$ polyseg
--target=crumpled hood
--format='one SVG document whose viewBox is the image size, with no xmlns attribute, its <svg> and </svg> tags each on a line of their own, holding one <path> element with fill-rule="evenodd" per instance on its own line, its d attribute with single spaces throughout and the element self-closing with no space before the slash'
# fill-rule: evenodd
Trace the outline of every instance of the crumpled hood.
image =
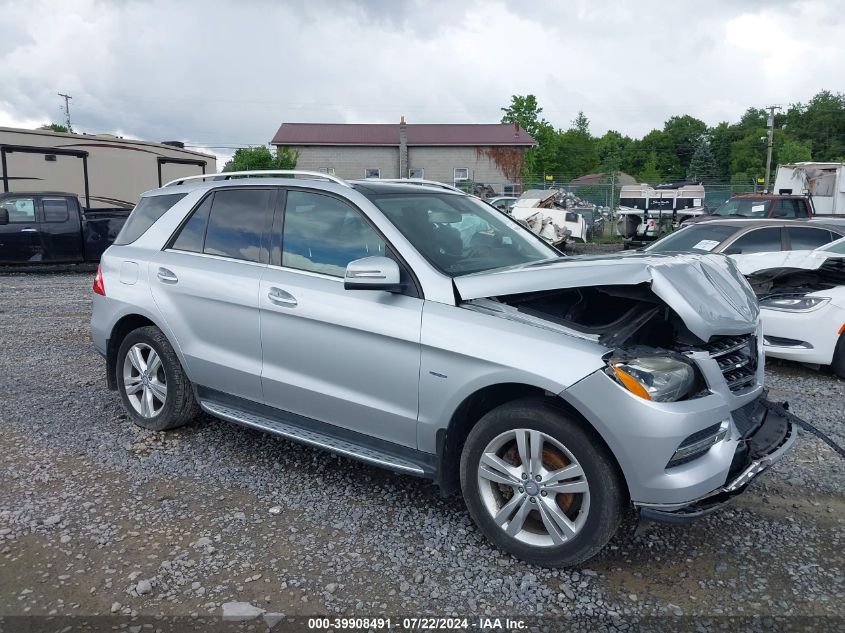
<svg viewBox="0 0 845 633">
<path fill-rule="evenodd" d="M 706 341 L 714 335 L 733 335 L 749 333 L 755 330 L 759 314 L 756 297 L 748 283 L 729 259 L 721 254 L 691 254 L 669 255 L 647 254 L 619 254 L 610 256 L 589 256 L 564 258 L 457 277 L 453 281 L 462 300 L 469 300 L 557 289 L 596 286 L 650 284 L 652 291 L 676 312 L 693 334 Z"/>
</svg>

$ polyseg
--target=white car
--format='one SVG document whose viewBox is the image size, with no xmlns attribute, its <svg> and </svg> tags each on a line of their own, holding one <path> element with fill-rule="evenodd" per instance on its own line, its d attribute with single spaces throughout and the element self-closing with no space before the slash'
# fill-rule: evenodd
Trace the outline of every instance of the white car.
<svg viewBox="0 0 845 633">
<path fill-rule="evenodd" d="M 845 237 L 811 251 L 787 251 L 746 255 L 735 260 L 742 273 L 748 278 L 759 298 L 763 328 L 764 351 L 767 356 L 797 361 L 813 365 L 829 365 L 835 374 L 845 379 Z"/>
</svg>

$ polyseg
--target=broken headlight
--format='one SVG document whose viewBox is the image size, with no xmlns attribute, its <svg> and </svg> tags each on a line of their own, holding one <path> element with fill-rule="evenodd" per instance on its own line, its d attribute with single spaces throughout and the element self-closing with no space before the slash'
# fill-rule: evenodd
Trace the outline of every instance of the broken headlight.
<svg viewBox="0 0 845 633">
<path fill-rule="evenodd" d="M 828 303 L 830 299 L 826 297 L 815 297 L 800 295 L 782 295 L 777 297 L 763 298 L 759 303 L 760 307 L 774 310 L 796 312 L 806 312 L 818 309 Z"/>
<path fill-rule="evenodd" d="M 691 364 L 679 358 L 664 356 L 646 356 L 635 358 L 612 358 L 608 361 L 609 369 L 608 373 L 619 383 L 635 395 L 647 400 L 659 402 L 673 402 L 681 399 L 690 394 L 696 382 L 696 372 Z"/>
</svg>

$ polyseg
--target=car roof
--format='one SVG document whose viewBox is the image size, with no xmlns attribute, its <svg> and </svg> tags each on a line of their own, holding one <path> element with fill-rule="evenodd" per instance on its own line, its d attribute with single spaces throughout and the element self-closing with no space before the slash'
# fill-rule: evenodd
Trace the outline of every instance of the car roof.
<svg viewBox="0 0 845 633">
<path fill-rule="evenodd" d="M 430 193 L 437 193 L 455 195 L 469 195 L 457 191 L 419 184 L 410 184 L 391 182 L 381 182 L 377 180 L 350 180 L 342 185 L 331 181 L 314 178 L 301 178 L 258 176 L 253 178 L 243 177 L 225 180 L 190 180 L 180 184 L 176 184 L 162 187 L 145 192 L 142 197 L 182 193 L 187 193 L 198 190 L 207 190 L 228 187 L 253 186 L 289 186 L 293 185 L 338 193 L 351 188 L 365 195 L 375 195 L 388 193 L 399 194 L 413 193 L 417 194 Z"/>
<path fill-rule="evenodd" d="M 796 194 L 776 194 L 754 193 L 750 193 L 746 194 L 738 194 L 733 196 L 729 199 L 740 199 L 763 200 L 792 199 L 806 199 L 807 196 Z"/>
<path fill-rule="evenodd" d="M 746 228 L 770 226 L 804 226 L 817 227 L 824 223 L 807 219 L 777 219 L 773 218 L 767 219 L 733 218 L 725 218 L 723 219 L 712 219 L 704 220 L 690 225 L 693 226 L 719 225 L 728 226 L 734 226 L 738 228 Z"/>
</svg>

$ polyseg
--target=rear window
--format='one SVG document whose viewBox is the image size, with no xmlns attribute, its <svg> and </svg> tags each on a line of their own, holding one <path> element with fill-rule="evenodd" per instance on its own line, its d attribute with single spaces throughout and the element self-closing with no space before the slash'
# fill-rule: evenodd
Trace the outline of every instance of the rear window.
<svg viewBox="0 0 845 633">
<path fill-rule="evenodd" d="M 649 252 L 711 252 L 723 242 L 737 231 L 739 227 L 731 226 L 698 224 L 683 228 L 663 238 L 645 249 Z"/>
<path fill-rule="evenodd" d="M 130 215 L 114 242 L 115 245 L 123 245 L 132 243 L 142 235 L 168 210 L 184 197 L 186 193 L 171 194 L 143 197 Z"/>
</svg>

